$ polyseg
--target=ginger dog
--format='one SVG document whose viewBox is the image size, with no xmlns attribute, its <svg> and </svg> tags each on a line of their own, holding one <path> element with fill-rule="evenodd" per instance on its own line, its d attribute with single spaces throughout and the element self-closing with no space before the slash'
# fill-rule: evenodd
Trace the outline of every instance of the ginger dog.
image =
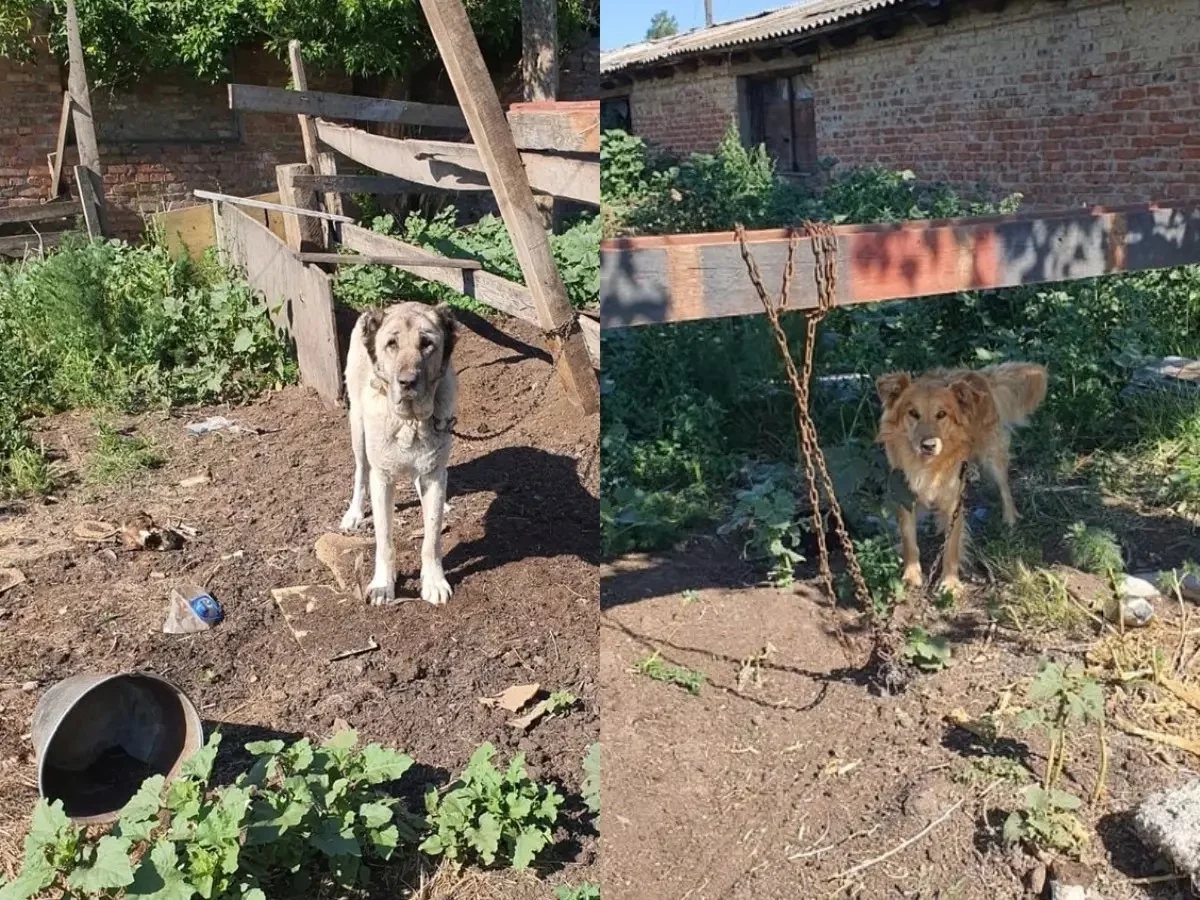
<svg viewBox="0 0 1200 900">
<path fill-rule="evenodd" d="M 970 459 L 980 464 L 996 482 L 1001 496 L 1004 523 L 1014 525 L 1017 516 L 1008 481 L 1010 430 L 1024 424 L 1045 398 L 1047 389 L 1047 369 L 1037 364 L 1011 362 L 978 370 L 933 371 L 913 379 L 906 372 L 880 376 L 876 385 L 883 407 L 878 439 L 883 444 L 891 469 L 903 474 L 911 496 L 895 501 L 901 540 L 905 582 L 918 587 L 923 581 L 917 538 L 917 515 L 923 508 L 935 511 L 941 531 L 950 528 L 942 568 L 941 588 L 952 592 L 958 590 L 965 514 L 953 515 L 963 490 L 963 465 Z"/>
</svg>

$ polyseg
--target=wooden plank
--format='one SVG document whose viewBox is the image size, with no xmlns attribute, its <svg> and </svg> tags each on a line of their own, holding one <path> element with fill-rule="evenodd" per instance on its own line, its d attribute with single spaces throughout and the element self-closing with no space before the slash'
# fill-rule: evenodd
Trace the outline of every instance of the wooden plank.
<svg viewBox="0 0 1200 900">
<path fill-rule="evenodd" d="M 454 107 L 316 91 L 296 91 L 255 85 L 229 84 L 229 101 L 231 109 L 249 112 L 305 115 L 330 119 L 387 122 L 417 126 L 460 129 L 466 129 L 466 122 L 460 110 Z"/>
<path fill-rule="evenodd" d="M 164 233 L 168 249 L 172 256 L 184 254 L 198 261 L 207 249 L 219 244 L 213 207 L 218 201 L 210 201 L 204 203 L 153 214 L 150 219 Z M 273 210 L 251 207 L 247 207 L 244 211 L 252 218 L 271 230 L 283 241 L 285 235 L 282 214 Z M 236 198 L 257 200 L 278 207 L 279 196 L 276 191 L 251 198 Z"/>
<path fill-rule="evenodd" d="M 535 167 L 524 161 L 516 147 L 478 43 L 461 0 L 419 0 L 477 148 L 478 157 L 486 173 L 538 312 L 539 324 L 545 333 L 563 332 L 562 336 L 550 338 L 552 348 L 556 353 L 559 373 L 568 393 L 588 416 L 599 409 L 598 379 L 590 361 L 582 332 L 574 326 L 574 315 L 567 300 L 566 290 L 550 250 L 547 234 L 531 190 Z M 584 199 L 599 204 L 599 167 L 596 163 L 595 189 L 585 194 Z"/>
<path fill-rule="evenodd" d="M 70 126 L 72 106 L 70 90 L 64 91 L 59 126 L 56 139 L 55 149 L 50 157 L 51 181 L 49 195 L 51 200 L 57 198 L 61 191 L 61 174 L 68 130 Z"/>
<path fill-rule="evenodd" d="M 600 153 L 599 101 L 582 101 L 572 102 L 549 101 L 512 104 L 508 109 L 507 118 L 519 148 L 527 150 L 556 151 L 554 152 L 596 154 Z"/>
<path fill-rule="evenodd" d="M 427 257 L 410 254 L 381 256 L 310 252 L 300 252 L 297 257 L 303 262 L 338 265 L 388 265 L 408 269 L 415 269 L 433 267 L 472 270 L 483 269 L 477 260 L 440 257 L 433 261 Z"/>
<path fill-rule="evenodd" d="M 580 328 L 583 334 L 588 353 L 594 367 L 599 368 L 600 364 L 600 324 L 598 320 L 581 315 L 579 319 Z"/>
<path fill-rule="evenodd" d="M 937 221 L 915 221 L 891 225 L 834 227 L 838 248 L 837 306 L 1044 283 L 1200 263 L 1200 205 L 1150 206 L 1074 209 L 1049 213 Z M 763 312 L 732 232 L 607 240 L 601 243 L 601 321 L 603 329 L 759 313 Z M 786 230 L 748 232 L 751 248 L 769 290 L 778 290 L 787 253 Z M 791 297 L 793 309 L 817 305 L 809 240 L 799 240 Z"/>
<path fill-rule="evenodd" d="M 319 119 L 317 123 L 318 136 L 325 143 L 357 162 L 379 171 L 442 190 L 491 190 L 479 148 L 472 144 L 392 138 L 371 134 L 360 129 L 338 125 Z M 525 181 L 542 193 L 598 205 L 600 169 L 599 161 L 524 153 L 516 158 L 524 165 Z"/>
<path fill-rule="evenodd" d="M 307 177 L 323 177 L 337 179 L 337 168 L 335 155 L 328 151 L 319 151 L 316 175 Z M 336 215 L 344 215 L 343 199 L 341 194 L 335 190 L 324 190 L 322 196 L 326 211 Z M 298 189 L 304 187 L 297 184 Z"/>
<path fill-rule="evenodd" d="M 466 120 L 456 107 L 316 91 L 298 91 L 254 85 L 228 84 L 230 109 L 248 112 L 306 115 L 329 120 L 380 122 L 461 130 L 466 131 Z M 521 103 L 510 106 L 507 118 L 517 147 L 522 150 L 545 150 L 595 154 L 599 152 L 599 101 L 548 102 Z M 556 134 L 563 143 L 554 143 Z"/>
<path fill-rule="evenodd" d="M 298 117 L 305 154 L 305 162 L 311 167 L 314 172 L 319 170 L 318 151 L 313 119 L 310 115 L 300 114 Z M 290 65 L 293 85 L 296 91 L 307 91 L 307 80 L 302 58 L 300 41 L 292 39 L 288 45 Z"/>
<path fill-rule="evenodd" d="M 81 165 L 76 165 L 73 170 L 79 197 L 79 203 L 85 223 L 85 227 L 89 238 L 97 238 L 105 236 L 101 216 L 101 207 L 99 198 L 94 186 L 94 175 L 92 171 Z"/>
<path fill-rule="evenodd" d="M 95 198 L 96 219 L 95 224 L 96 233 L 101 236 L 108 234 L 102 172 L 78 22 L 77 13 L 74 0 L 67 0 L 66 11 L 66 20 L 69 55 L 69 92 L 72 100 L 73 120 L 80 165 L 87 172 L 92 194 Z"/>
<path fill-rule="evenodd" d="M 425 186 L 415 182 L 393 176 L 349 175 L 302 175 L 295 175 L 295 184 L 299 187 L 320 192 L 335 192 L 343 194 L 356 193 L 386 195 L 423 192 L 429 189 Z"/>
<path fill-rule="evenodd" d="M 215 200 L 234 205 L 269 210 L 282 214 L 291 214 L 340 222 L 354 222 L 350 217 L 304 208 L 291 206 L 277 202 L 271 202 L 252 197 L 248 198 L 229 195 L 197 189 L 193 191 L 193 195 L 199 199 Z"/>
<path fill-rule="evenodd" d="M 324 226 L 319 217 L 298 215 L 300 210 L 317 211 L 318 199 L 314 192 L 297 188 L 292 180 L 295 174 L 313 174 L 312 168 L 306 164 L 287 164 L 276 166 L 277 181 L 282 205 L 288 208 L 284 213 L 284 221 L 286 241 L 293 251 L 317 251 L 329 245 Z"/>
<path fill-rule="evenodd" d="M 437 267 L 424 265 L 417 267 L 397 266 L 423 278 L 444 284 L 478 301 L 507 314 L 534 324 L 539 322 L 536 305 L 528 288 L 488 272 L 467 270 L 451 266 Z M 409 256 L 432 263 L 447 260 L 443 256 L 379 233 L 354 225 L 343 225 L 342 230 L 342 245 L 346 248 L 365 255 L 380 256 Z"/>
<path fill-rule="evenodd" d="M 43 221 L 79 215 L 81 211 L 80 204 L 77 200 L 70 199 L 51 201 L 46 203 L 0 208 L 0 225 L 15 223 Z"/>
<path fill-rule="evenodd" d="M 48 233 L 0 237 L 0 255 L 10 256 L 19 258 L 24 256 L 29 252 L 37 251 L 41 247 L 51 248 L 58 245 L 67 232 L 52 232 Z"/>
<path fill-rule="evenodd" d="M 342 396 L 342 378 L 340 370 L 331 282 L 329 276 L 317 267 L 300 262 L 284 242 L 264 226 L 230 203 L 220 203 L 220 228 L 224 242 L 223 249 L 230 263 L 243 270 L 251 287 L 263 296 L 275 325 L 294 341 L 302 381 L 329 403 L 339 403 Z"/>
<path fill-rule="evenodd" d="M 530 101 L 554 100 L 557 96 L 559 79 L 556 0 L 521 0 L 522 33 L 523 39 L 522 76 L 525 100 Z"/>
</svg>

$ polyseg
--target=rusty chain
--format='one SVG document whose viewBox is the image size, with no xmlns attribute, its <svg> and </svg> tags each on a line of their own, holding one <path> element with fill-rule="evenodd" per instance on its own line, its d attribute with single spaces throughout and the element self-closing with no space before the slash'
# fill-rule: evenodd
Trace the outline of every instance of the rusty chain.
<svg viewBox="0 0 1200 900">
<path fill-rule="evenodd" d="M 735 225 L 735 231 L 750 278 L 761 301 L 783 361 L 787 377 L 794 394 L 799 453 L 806 473 L 814 532 L 818 543 L 820 573 L 831 601 L 837 602 L 820 504 L 820 486 L 824 490 L 836 533 L 841 544 L 857 602 L 874 619 L 874 607 L 829 474 L 810 409 L 810 391 L 817 326 L 833 306 L 837 282 L 837 244 L 833 229 L 826 223 L 804 221 L 799 228 L 790 230 L 788 252 L 778 301 L 773 301 L 763 284 L 761 273 L 747 243 L 745 228 L 741 224 Z M 802 372 L 797 370 L 780 316 L 788 309 L 795 266 L 795 252 L 802 231 L 809 236 L 815 263 L 814 274 L 817 292 L 817 307 L 801 310 L 805 320 L 805 343 Z"/>
</svg>

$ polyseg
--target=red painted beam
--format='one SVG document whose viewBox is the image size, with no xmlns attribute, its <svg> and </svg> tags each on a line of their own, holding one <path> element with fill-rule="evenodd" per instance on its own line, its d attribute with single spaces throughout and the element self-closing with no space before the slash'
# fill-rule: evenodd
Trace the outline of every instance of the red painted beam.
<svg viewBox="0 0 1200 900">
<path fill-rule="evenodd" d="M 1200 263 L 1200 204 L 1067 210 L 1048 213 L 833 228 L 838 246 L 836 306 L 1068 280 Z M 763 312 L 732 232 L 613 239 L 601 243 L 601 321 L 604 329 Z M 789 232 L 780 229 L 748 232 L 748 242 L 769 290 L 778 290 L 787 254 Z M 806 238 L 799 240 L 791 300 L 793 309 L 817 305 L 811 248 Z"/>
</svg>

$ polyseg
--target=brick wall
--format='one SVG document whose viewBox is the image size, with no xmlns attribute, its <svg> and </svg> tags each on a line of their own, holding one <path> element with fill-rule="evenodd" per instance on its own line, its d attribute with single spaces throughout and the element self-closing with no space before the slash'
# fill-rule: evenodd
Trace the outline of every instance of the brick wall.
<svg viewBox="0 0 1200 900">
<path fill-rule="evenodd" d="M 274 190 L 276 164 L 303 161 L 303 149 L 295 116 L 241 114 L 237 119 L 229 110 L 225 84 L 207 85 L 185 76 L 165 75 L 140 82 L 131 92 L 118 94 L 94 88 L 92 94 L 111 230 L 119 236 L 134 237 L 142 231 L 144 215 L 198 202 L 190 195 L 194 189 L 208 189 L 242 196 Z M 50 176 L 45 156 L 54 150 L 65 75 L 55 60 L 44 55 L 34 63 L 20 66 L 0 58 L 0 110 L 16 109 L 16 117 L 0 117 L 0 205 L 35 203 L 48 195 Z M 290 75 L 281 62 L 261 51 L 240 52 L 233 65 L 233 79 L 245 83 L 285 86 Z M 349 78 L 315 77 L 310 79 L 312 89 L 350 90 Z M 79 161 L 74 147 L 68 146 L 63 176 Z"/>
<path fill-rule="evenodd" d="M 1200 26 L 1194 0 L 1145 0 L 1136 4 L 1106 0 L 1014 0 L 999 14 L 969 9 L 956 13 L 947 25 L 929 28 L 911 24 L 883 42 L 865 38 L 846 50 L 823 47 L 813 65 L 818 153 L 846 164 L 877 164 L 914 170 L 919 177 L 969 187 L 982 180 L 999 192 L 1020 191 L 1031 208 L 1194 199 L 1200 194 Z M 710 150 L 722 134 L 716 110 L 728 116 L 737 109 L 737 75 L 749 72 L 726 65 L 664 80 L 635 82 L 631 97 L 635 132 L 678 151 Z"/>
</svg>

